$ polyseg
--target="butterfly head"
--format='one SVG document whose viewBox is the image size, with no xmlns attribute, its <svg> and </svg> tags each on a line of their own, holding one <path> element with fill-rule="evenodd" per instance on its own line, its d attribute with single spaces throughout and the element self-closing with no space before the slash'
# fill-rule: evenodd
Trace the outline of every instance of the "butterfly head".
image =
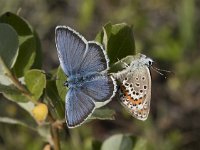
<svg viewBox="0 0 200 150">
<path fill-rule="evenodd" d="M 145 66 L 151 67 L 154 61 L 150 58 L 145 55 L 141 54 L 140 55 L 140 59 L 139 57 L 138 63 L 142 64 L 143 65 L 147 65 Z"/>
</svg>

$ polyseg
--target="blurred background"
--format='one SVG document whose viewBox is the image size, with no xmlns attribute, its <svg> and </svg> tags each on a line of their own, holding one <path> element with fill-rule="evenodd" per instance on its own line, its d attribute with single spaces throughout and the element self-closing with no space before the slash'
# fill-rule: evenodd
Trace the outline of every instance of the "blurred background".
<svg viewBox="0 0 200 150">
<path fill-rule="evenodd" d="M 113 101 L 108 105 L 116 110 L 115 121 L 104 121 L 96 120 L 82 126 L 74 130 L 65 131 L 64 137 L 65 141 L 62 143 L 62 147 L 76 150 L 83 149 L 91 149 L 91 144 L 101 142 L 114 134 L 125 133 L 132 135 L 148 145 L 147 149 L 157 149 L 161 150 L 182 149 L 180 150 L 200 149 L 200 50 L 200 1 L 196 0 L 147 0 L 74 0 L 31 0 L 27 1 L 23 0 L 14 1 L 8 0 L 6 1 L 0 0 L 0 14 L 9 11 L 18 14 L 29 22 L 39 35 L 41 41 L 43 53 L 43 69 L 48 72 L 58 67 L 59 63 L 57 57 L 54 39 L 54 30 L 57 25 L 67 25 L 77 30 L 89 40 L 94 40 L 97 34 L 106 23 L 111 22 L 112 24 L 125 22 L 133 27 L 137 53 L 138 51 L 152 58 L 155 62 L 155 67 L 172 71 L 172 73 L 167 73 L 163 76 L 152 70 L 152 95 L 150 116 L 147 121 L 143 122 L 137 120 L 128 114 L 117 101 Z M 9 149 L 42 149 L 45 143 L 41 139 L 35 132 L 21 126 L 11 125 L 0 123 L 0 145 L 5 145 Z M 20 110 L 13 102 L 8 102 L 1 97 L 2 105 L 5 103 L 9 106 L 9 113 L 13 114 L 19 117 L 23 114 L 23 110 Z"/>
</svg>

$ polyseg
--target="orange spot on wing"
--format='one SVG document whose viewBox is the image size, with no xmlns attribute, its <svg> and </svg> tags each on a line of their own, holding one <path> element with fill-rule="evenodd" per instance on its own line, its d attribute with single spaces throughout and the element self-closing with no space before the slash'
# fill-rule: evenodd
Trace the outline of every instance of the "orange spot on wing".
<svg viewBox="0 0 200 150">
<path fill-rule="evenodd" d="M 128 100 L 132 102 L 133 101 L 135 100 L 127 93 L 129 92 L 126 92 L 126 88 L 122 85 L 121 84 L 120 88 L 124 94 L 127 99 Z"/>
<path fill-rule="evenodd" d="M 136 100 L 131 97 L 126 90 L 126 89 L 122 84 L 120 87 L 121 90 L 124 94 L 127 100 L 131 102 L 133 104 L 137 105 L 143 100 L 141 99 L 140 101 L 140 99 L 136 101 Z"/>
</svg>

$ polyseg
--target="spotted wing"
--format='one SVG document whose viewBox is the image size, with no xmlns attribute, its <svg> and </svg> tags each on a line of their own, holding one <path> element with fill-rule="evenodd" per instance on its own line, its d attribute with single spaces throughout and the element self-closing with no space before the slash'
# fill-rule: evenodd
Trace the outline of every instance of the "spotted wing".
<svg viewBox="0 0 200 150">
<path fill-rule="evenodd" d="M 94 100 L 89 96 L 83 92 L 78 88 L 70 88 L 66 96 L 66 118 L 67 124 L 69 128 L 73 128 L 78 126 L 80 125 L 91 115 L 95 108 Z"/>
<path fill-rule="evenodd" d="M 151 78 L 149 69 L 147 66 L 143 66 L 136 69 L 127 74 L 122 81 L 122 83 L 120 87 L 119 95 L 120 97 L 120 101 L 125 108 L 136 118 L 140 120 L 146 120 L 148 116 L 150 109 L 151 89 Z"/>
</svg>

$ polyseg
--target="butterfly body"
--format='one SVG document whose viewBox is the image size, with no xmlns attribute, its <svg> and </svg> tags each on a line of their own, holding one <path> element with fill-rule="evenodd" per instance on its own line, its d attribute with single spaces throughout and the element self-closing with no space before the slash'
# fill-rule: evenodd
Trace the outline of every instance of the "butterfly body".
<svg viewBox="0 0 200 150">
<path fill-rule="evenodd" d="M 81 125 L 92 113 L 96 107 L 96 102 L 101 102 L 105 104 L 109 102 L 115 94 L 116 90 L 116 84 L 114 78 L 107 73 L 109 60 L 108 59 L 105 51 L 99 43 L 92 41 L 88 41 L 82 36 L 77 32 L 69 27 L 63 26 L 58 26 L 56 29 L 56 45 L 61 68 L 69 79 L 63 84 L 69 87 L 69 89 L 65 99 L 66 101 L 66 121 L 69 128 L 72 128 Z"/>
<path fill-rule="evenodd" d="M 84 82 L 88 82 L 92 80 L 97 74 L 98 73 L 92 73 L 94 74 L 87 75 L 81 76 L 83 75 L 76 75 L 68 78 L 68 80 L 66 82 L 68 83 L 68 87 L 70 88 L 74 87 L 78 87 L 82 86 Z"/>
</svg>

